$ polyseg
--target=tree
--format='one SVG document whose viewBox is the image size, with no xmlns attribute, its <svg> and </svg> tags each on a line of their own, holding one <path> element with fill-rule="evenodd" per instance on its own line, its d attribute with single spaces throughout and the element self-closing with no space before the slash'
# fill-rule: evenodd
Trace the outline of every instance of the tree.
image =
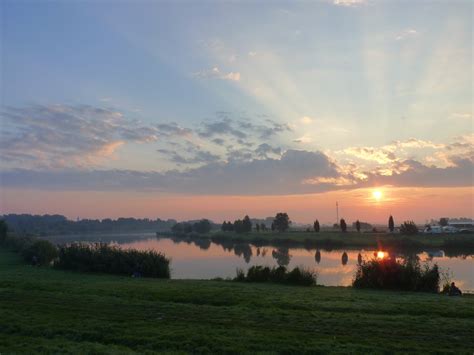
<svg viewBox="0 0 474 355">
<path fill-rule="evenodd" d="M 408 235 L 414 235 L 418 233 L 418 229 L 416 225 L 413 221 L 406 221 L 400 226 L 400 230 L 401 234 Z"/>
<path fill-rule="evenodd" d="M 181 223 L 176 223 L 171 229 L 173 233 L 183 233 L 183 224 Z"/>
<path fill-rule="evenodd" d="M 255 228 L 258 233 L 260 230 L 260 226 L 257 222 Z"/>
<path fill-rule="evenodd" d="M 252 223 L 248 215 L 246 215 L 243 220 L 242 222 L 243 224 L 243 232 L 251 232 L 252 228 Z"/>
<path fill-rule="evenodd" d="M 204 233 L 209 233 L 211 229 L 211 224 L 209 220 L 207 219 L 201 219 L 201 220 L 195 223 L 194 224 L 192 229 L 196 232 L 206 234 Z"/>
<path fill-rule="evenodd" d="M 341 219 L 340 221 L 340 225 L 341 231 L 345 233 L 347 230 L 347 225 L 344 219 Z"/>
<path fill-rule="evenodd" d="M 391 233 L 393 233 L 395 227 L 394 226 L 394 220 L 392 215 L 390 215 L 388 223 L 388 227 Z"/>
<path fill-rule="evenodd" d="M 8 228 L 7 224 L 4 220 L 0 220 L 0 243 L 1 243 L 5 240 L 7 236 Z"/>
<path fill-rule="evenodd" d="M 320 225 L 318 220 L 317 219 L 314 223 L 314 226 L 313 224 L 314 231 L 318 233 L 320 230 Z"/>
<path fill-rule="evenodd" d="M 285 213 L 279 212 L 281 213 L 277 213 L 273 222 L 274 228 L 280 232 L 284 232 L 284 231 L 288 230 L 289 226 L 291 223 L 291 222 L 287 213 Z"/>
<path fill-rule="evenodd" d="M 237 220 L 235 220 L 233 226 L 235 228 L 233 228 L 236 233 L 243 233 L 244 231 L 243 221 L 239 219 Z"/>
<path fill-rule="evenodd" d="M 226 221 L 224 221 L 221 227 L 221 230 L 224 231 L 228 231 L 228 226 Z"/>
<path fill-rule="evenodd" d="M 359 220 L 357 220 L 356 223 L 356 228 L 357 232 L 359 232 L 360 234 L 361 225 Z"/>
<path fill-rule="evenodd" d="M 193 229 L 193 226 L 189 223 L 183 223 L 183 229 L 184 233 L 191 233 Z"/>
<path fill-rule="evenodd" d="M 260 230 L 262 231 L 266 231 L 266 229 L 267 229 L 265 224 L 263 223 L 261 223 L 260 226 Z"/>
<path fill-rule="evenodd" d="M 448 220 L 450 219 L 446 218 L 440 218 L 439 223 L 440 226 L 447 226 L 448 224 Z"/>
</svg>

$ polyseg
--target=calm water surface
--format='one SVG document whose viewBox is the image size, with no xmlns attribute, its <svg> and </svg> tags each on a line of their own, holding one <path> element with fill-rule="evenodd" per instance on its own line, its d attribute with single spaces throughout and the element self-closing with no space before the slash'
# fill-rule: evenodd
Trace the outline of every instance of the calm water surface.
<svg viewBox="0 0 474 355">
<path fill-rule="evenodd" d="M 318 284 L 330 286 L 350 286 L 355 271 L 359 253 L 364 260 L 372 259 L 376 250 L 336 250 L 328 251 L 323 249 L 287 248 L 272 246 L 257 247 L 249 244 L 221 243 L 217 244 L 206 240 L 190 240 L 186 241 L 154 236 L 154 233 L 138 234 L 59 236 L 48 238 L 57 243 L 65 243 L 74 241 L 93 242 L 99 241 L 112 243 L 124 248 L 132 248 L 142 250 L 152 250 L 162 252 L 171 258 L 171 276 L 175 279 L 209 279 L 219 277 L 226 278 L 235 276 L 237 267 L 245 270 L 254 265 L 276 266 L 283 265 L 292 268 L 298 266 L 302 266 L 316 271 L 318 275 Z M 448 272 L 453 275 L 453 279 L 463 291 L 474 293 L 474 255 L 447 256 L 442 250 L 427 250 L 421 253 L 417 254 L 422 262 L 438 263 L 442 271 Z M 406 256 L 402 254 L 391 255 L 400 258 Z"/>
<path fill-rule="evenodd" d="M 149 238 L 151 239 L 133 241 L 119 244 L 122 248 L 132 248 L 142 250 L 153 250 L 162 252 L 171 258 L 172 279 L 208 279 L 218 277 L 235 277 L 237 267 L 245 270 L 254 265 L 276 266 L 283 265 L 291 268 L 301 266 L 317 271 L 319 284 L 330 286 L 350 286 L 356 268 L 359 253 L 364 260 L 372 259 L 376 250 L 335 250 L 329 251 L 313 249 L 295 248 L 285 248 L 269 246 L 259 247 L 247 244 L 241 244 L 221 245 L 206 241 L 175 241 L 165 238 Z M 474 292 L 474 256 L 447 257 L 442 250 L 434 250 L 417 254 L 422 262 L 437 263 L 443 271 L 451 273 L 456 284 L 464 291 Z M 405 256 L 396 254 L 397 258 Z"/>
</svg>

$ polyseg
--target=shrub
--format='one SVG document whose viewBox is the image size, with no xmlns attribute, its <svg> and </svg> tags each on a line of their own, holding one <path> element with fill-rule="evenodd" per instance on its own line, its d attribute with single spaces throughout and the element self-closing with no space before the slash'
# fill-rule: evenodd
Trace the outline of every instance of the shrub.
<svg viewBox="0 0 474 355">
<path fill-rule="evenodd" d="M 413 221 L 405 221 L 400 227 L 400 232 L 401 234 L 410 235 L 415 235 L 418 233 L 418 229 L 416 225 Z"/>
<path fill-rule="evenodd" d="M 6 222 L 2 219 L 1 221 L 0 219 L 0 244 L 3 244 L 7 236 L 8 231 L 8 227 Z"/>
<path fill-rule="evenodd" d="M 58 251 L 55 245 L 50 242 L 46 240 L 36 240 L 31 244 L 25 247 L 21 252 L 22 255 L 26 262 L 31 263 L 38 265 L 49 265 L 58 255 Z"/>
<path fill-rule="evenodd" d="M 21 252 L 25 249 L 27 248 L 34 243 L 35 239 L 35 238 L 28 236 L 23 236 L 7 235 L 1 244 L 5 247 L 15 252 Z"/>
<path fill-rule="evenodd" d="M 366 262 L 362 262 L 357 268 L 353 282 L 353 287 L 358 288 L 366 288 L 409 291 L 432 292 L 439 292 L 440 275 L 438 267 L 436 264 L 431 267 L 427 264 L 422 268 L 418 260 L 411 259 L 403 262 L 399 262 L 392 259 L 374 260 Z"/>
<path fill-rule="evenodd" d="M 271 268 L 267 266 L 253 266 L 248 269 L 247 274 L 241 269 L 237 269 L 237 275 L 234 279 L 234 281 L 259 282 L 270 282 L 296 285 L 311 286 L 316 284 L 316 274 L 309 270 L 297 267 L 291 271 L 287 271 L 286 267 L 282 266 Z"/>
<path fill-rule="evenodd" d="M 86 272 L 96 272 L 116 274 L 133 275 L 158 278 L 170 278 L 169 260 L 163 254 L 152 251 L 124 250 L 116 247 L 101 243 L 87 244 L 81 244 L 77 243 L 59 248 L 59 261 L 54 265 L 58 268 Z"/>
</svg>

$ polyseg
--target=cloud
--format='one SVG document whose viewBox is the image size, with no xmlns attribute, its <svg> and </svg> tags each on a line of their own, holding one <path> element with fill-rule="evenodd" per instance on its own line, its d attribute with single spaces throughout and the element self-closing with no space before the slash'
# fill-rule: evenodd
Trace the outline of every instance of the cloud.
<svg viewBox="0 0 474 355">
<path fill-rule="evenodd" d="M 253 51 L 249 51 L 248 54 L 249 57 L 255 57 L 257 54 L 257 52 Z"/>
<path fill-rule="evenodd" d="M 456 119 L 471 119 L 472 117 L 472 113 L 470 112 L 454 112 L 456 113 L 452 113 L 450 117 Z"/>
<path fill-rule="evenodd" d="M 386 185 L 391 185 L 401 187 L 467 187 L 473 185 L 474 163 L 473 156 L 459 158 L 455 157 L 451 157 L 452 166 L 442 168 L 434 166 L 428 166 L 414 160 L 408 160 L 398 163 L 396 167 L 399 171 L 395 171 L 391 174 L 384 174 L 367 172 L 367 181 L 363 184 L 367 186 Z"/>
<path fill-rule="evenodd" d="M 159 124 L 158 123 L 157 128 L 162 135 L 171 136 L 188 136 L 192 135 L 193 131 L 192 130 L 188 128 L 184 128 L 180 126 L 176 123 L 172 122 L 173 123 L 167 123 Z"/>
<path fill-rule="evenodd" d="M 10 166 L 33 167 L 68 167 L 93 165 L 104 159 L 109 158 L 122 146 L 128 142 L 152 142 L 158 139 L 159 132 L 157 128 L 144 125 L 137 121 L 126 119 L 121 112 L 111 109 L 82 105 L 31 105 L 26 107 L 7 107 L 0 113 L 3 127 L 1 133 L 0 152 L 5 163 Z"/>
<path fill-rule="evenodd" d="M 293 142 L 298 143 L 308 143 L 312 142 L 312 138 L 307 135 L 303 135 L 303 136 L 294 140 L 293 141 Z"/>
<path fill-rule="evenodd" d="M 83 170 L 71 169 L 59 171 L 17 170 L 4 171 L 0 173 L 3 187 L 23 187 L 62 190 L 152 190 L 179 193 L 204 194 L 279 195 L 297 193 L 322 192 L 332 188 L 329 184 L 315 185 L 303 183 L 308 179 L 318 177 L 335 178 L 339 176 L 336 165 L 324 154 L 320 152 L 289 150 L 278 159 L 271 158 L 247 161 L 233 160 L 225 163 L 221 162 L 210 163 L 198 168 L 189 169 L 182 172 L 174 170 L 162 173 L 158 172 L 143 172 L 123 170 Z"/>
<path fill-rule="evenodd" d="M 268 158 L 269 155 L 276 155 L 281 156 L 282 152 L 281 148 L 277 147 L 273 147 L 266 143 L 262 143 L 264 144 L 260 144 L 255 150 L 255 154 L 256 153 L 258 157 Z"/>
<path fill-rule="evenodd" d="M 162 154 L 166 156 L 169 161 L 179 164 L 179 165 L 184 164 L 197 164 L 206 163 L 206 164 L 219 161 L 221 158 L 219 155 L 211 153 L 211 152 L 198 149 L 192 152 L 186 156 L 175 151 L 166 149 L 158 149 L 157 151 Z"/>
<path fill-rule="evenodd" d="M 219 68 L 218 67 L 214 67 L 213 69 L 200 71 L 193 73 L 193 76 L 203 79 L 218 79 L 234 81 L 240 81 L 241 75 L 239 72 L 231 72 L 225 73 L 221 72 Z"/>
<path fill-rule="evenodd" d="M 393 152 L 382 149 L 375 148 L 369 147 L 349 147 L 351 148 L 344 149 L 344 153 L 364 160 L 369 160 L 384 164 L 389 163 L 396 160 L 397 158 Z"/>
<path fill-rule="evenodd" d="M 196 158 L 209 162 L 200 167 L 188 169 L 184 171 L 171 170 L 164 172 L 146 172 L 123 170 L 92 170 L 64 169 L 60 171 L 15 169 L 1 172 L 0 177 L 3 188 L 33 188 L 57 190 L 128 190 L 157 191 L 173 193 L 228 195 L 278 195 L 315 193 L 341 189 L 351 189 L 384 185 L 407 187 L 459 187 L 472 186 L 474 167 L 474 154 L 463 156 L 451 156 L 451 165 L 444 168 L 426 165 L 414 160 L 406 160 L 393 163 L 392 169 L 376 169 L 372 171 L 356 172 L 351 166 L 341 167 L 323 153 L 297 150 L 287 150 L 279 158 L 249 159 L 231 159 L 227 161 L 213 161 L 214 157 L 206 151 Z M 272 147 L 261 147 L 265 152 Z M 243 149 L 240 154 L 246 154 Z"/>
<path fill-rule="evenodd" d="M 333 4 L 338 6 L 342 6 L 351 7 L 363 5 L 367 4 L 367 0 L 333 0 Z"/>
<path fill-rule="evenodd" d="M 314 121 L 313 120 L 311 117 L 307 116 L 303 116 L 300 120 L 301 123 L 306 124 L 310 124 Z"/>
<path fill-rule="evenodd" d="M 398 41 L 410 38 L 414 37 L 420 34 L 419 33 L 417 30 L 413 29 L 406 29 L 401 32 L 397 34 L 396 33 L 395 39 Z"/>
<path fill-rule="evenodd" d="M 265 119 L 263 123 L 255 124 L 249 120 L 243 119 L 232 119 L 228 113 L 218 113 L 218 119 L 213 121 L 203 122 L 198 133 L 202 138 L 213 138 L 217 135 L 220 136 L 224 135 L 231 136 L 240 140 L 241 140 L 244 145 L 247 142 L 242 141 L 250 138 L 259 139 L 268 139 L 279 133 L 287 131 L 292 131 L 288 124 L 276 122 L 270 119 Z"/>
</svg>

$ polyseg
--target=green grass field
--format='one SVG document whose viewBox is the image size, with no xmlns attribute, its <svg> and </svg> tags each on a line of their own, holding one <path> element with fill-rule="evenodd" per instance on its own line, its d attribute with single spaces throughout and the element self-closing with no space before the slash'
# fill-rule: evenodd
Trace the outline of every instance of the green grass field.
<svg viewBox="0 0 474 355">
<path fill-rule="evenodd" d="M 338 287 L 300 287 L 265 284 L 250 284 L 219 281 L 192 281 L 141 279 L 104 275 L 81 274 L 25 265 L 16 254 L 0 250 L 0 354 L 37 352 L 50 353 L 142 353 L 158 351 L 175 352 L 270 352 L 372 353 L 403 352 L 474 353 L 474 296 L 455 298 L 441 295 L 358 290 Z"/>
</svg>

